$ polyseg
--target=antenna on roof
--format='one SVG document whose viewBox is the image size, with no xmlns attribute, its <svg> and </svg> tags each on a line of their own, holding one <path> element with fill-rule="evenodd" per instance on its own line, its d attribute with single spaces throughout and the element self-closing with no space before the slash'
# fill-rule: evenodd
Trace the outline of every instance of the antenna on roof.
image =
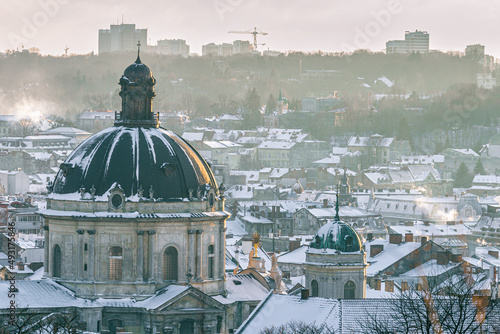
<svg viewBox="0 0 500 334">
<path fill-rule="evenodd" d="M 339 212 L 339 187 L 337 184 L 336 197 L 336 210 L 335 208 L 336 212 L 335 219 L 336 221 L 340 221 Z"/>
</svg>

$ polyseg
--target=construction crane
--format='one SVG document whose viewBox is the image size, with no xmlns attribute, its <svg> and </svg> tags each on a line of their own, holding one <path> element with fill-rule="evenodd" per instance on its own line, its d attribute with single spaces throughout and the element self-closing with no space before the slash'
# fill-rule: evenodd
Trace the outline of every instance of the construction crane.
<svg viewBox="0 0 500 334">
<path fill-rule="evenodd" d="M 252 29 L 245 31 L 230 31 L 227 33 L 246 34 L 252 34 L 253 36 L 254 41 L 253 43 L 254 51 L 258 50 L 257 49 L 257 45 L 266 45 L 264 44 L 258 44 L 257 41 L 257 35 L 266 35 L 269 33 L 258 30 L 255 26 L 252 31 Z"/>
</svg>

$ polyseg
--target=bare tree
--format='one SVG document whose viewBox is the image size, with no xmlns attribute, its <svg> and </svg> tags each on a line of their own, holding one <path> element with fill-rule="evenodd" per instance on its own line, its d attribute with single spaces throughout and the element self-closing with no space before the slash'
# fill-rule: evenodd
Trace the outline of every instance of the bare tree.
<svg viewBox="0 0 500 334">
<path fill-rule="evenodd" d="M 483 284 L 488 280 L 484 274 L 475 275 L 464 273 L 459 273 L 444 279 L 425 278 L 414 286 L 405 291 L 400 292 L 393 298 L 384 301 L 385 305 L 374 312 L 367 312 L 367 318 L 358 322 L 364 333 L 390 333 L 435 334 L 498 333 L 494 330 L 500 315 L 499 302 L 487 295 L 482 295 Z"/>
<path fill-rule="evenodd" d="M 275 327 L 274 326 L 263 329 L 259 334 L 335 334 L 335 330 L 331 327 L 324 323 L 318 325 L 314 322 L 310 323 L 306 323 L 301 321 L 291 321 L 283 325 Z"/>
</svg>

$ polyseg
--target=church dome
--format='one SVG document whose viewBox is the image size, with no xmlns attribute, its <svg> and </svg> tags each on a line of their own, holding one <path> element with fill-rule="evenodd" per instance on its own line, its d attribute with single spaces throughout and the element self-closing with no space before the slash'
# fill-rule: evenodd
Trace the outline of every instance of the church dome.
<svg viewBox="0 0 500 334">
<path fill-rule="evenodd" d="M 136 196 L 163 201 L 180 201 L 185 198 L 198 197 L 199 191 L 203 197 L 209 189 L 217 190 L 216 182 L 209 166 L 197 151 L 187 142 L 172 132 L 161 128 L 116 126 L 104 130 L 92 136 L 78 146 L 61 166 L 53 184 L 53 193 L 58 194 L 78 193 L 84 188 L 84 192 L 91 193 L 93 188 L 96 197 L 104 195 L 116 184 L 120 186 L 126 197 Z"/>
<path fill-rule="evenodd" d="M 320 249 L 332 249 L 344 252 L 360 252 L 362 244 L 358 234 L 350 225 L 337 219 L 335 219 L 328 222 L 319 229 L 316 234 L 314 239 L 311 243 L 310 247 Z"/>
<path fill-rule="evenodd" d="M 153 76 L 152 72 L 149 68 L 149 67 L 142 63 L 139 56 L 138 56 L 137 60 L 132 64 L 127 67 L 124 72 L 123 77 L 129 80 L 129 82 L 138 82 L 145 79 L 153 78 Z"/>
</svg>

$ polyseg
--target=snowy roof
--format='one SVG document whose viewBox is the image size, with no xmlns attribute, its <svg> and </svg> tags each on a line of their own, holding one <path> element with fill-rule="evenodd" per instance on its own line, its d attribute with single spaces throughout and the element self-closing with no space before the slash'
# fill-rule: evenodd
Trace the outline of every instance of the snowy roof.
<svg viewBox="0 0 500 334">
<path fill-rule="evenodd" d="M 471 234 L 471 230 L 468 226 L 464 224 L 448 225 L 440 225 L 432 223 L 425 224 L 418 220 L 414 226 L 390 226 L 390 229 L 397 233 L 404 235 L 406 233 L 413 233 L 414 236 L 431 236 L 435 237 L 446 236 L 460 236 L 467 235 Z"/>
<path fill-rule="evenodd" d="M 37 308 L 94 307 L 101 307 L 105 306 L 118 307 L 130 307 L 150 309 L 155 309 L 189 289 L 193 289 L 186 286 L 174 285 L 170 285 L 160 290 L 150 298 L 137 302 L 130 298 L 114 299 L 107 299 L 101 298 L 94 300 L 85 299 L 76 297 L 72 291 L 58 284 L 50 279 L 44 279 L 42 280 L 20 280 L 16 281 L 16 287 L 19 291 L 16 294 L 16 305 L 20 308 L 24 307 Z M 0 294 L 6 296 L 10 285 L 9 281 L 0 281 Z M 10 302 L 8 298 L 0 298 L 0 309 L 5 309 L 9 308 Z"/>
<path fill-rule="evenodd" d="M 392 162 L 390 163 L 397 164 L 426 164 L 443 163 L 444 161 L 444 155 L 415 155 L 413 156 L 401 156 L 401 157 L 400 161 Z"/>
<path fill-rule="evenodd" d="M 476 152 L 471 149 L 451 149 L 455 152 L 457 152 L 461 154 L 468 155 L 477 156 L 475 157 L 479 156 Z"/>
<path fill-rule="evenodd" d="M 283 254 L 278 257 L 278 263 L 285 263 L 302 264 L 306 262 L 306 251 L 308 248 L 308 246 L 304 245 L 292 251 Z"/>
<path fill-rule="evenodd" d="M 72 136 L 72 137 L 76 135 L 89 135 L 93 134 L 87 131 L 72 127 L 56 127 L 58 128 L 53 128 L 40 133 L 43 134 L 52 134 L 52 133 Z"/>
<path fill-rule="evenodd" d="M 260 149 L 281 149 L 288 150 L 292 148 L 297 144 L 294 142 L 289 142 L 269 141 L 265 141 L 260 144 L 259 144 L 257 148 Z"/>
<path fill-rule="evenodd" d="M 181 137 L 186 140 L 189 141 L 202 141 L 204 136 L 205 135 L 201 132 L 184 132 Z"/>
<path fill-rule="evenodd" d="M 273 168 L 269 176 L 269 178 L 280 178 L 282 177 L 290 171 L 290 169 L 288 168 Z"/>
<path fill-rule="evenodd" d="M 391 88 L 394 84 L 395 83 L 387 78 L 388 77 L 383 76 L 381 77 L 379 77 L 376 81 L 375 79 L 375 83 L 379 81 L 383 82 L 388 88 Z"/>
<path fill-rule="evenodd" d="M 343 155 L 347 153 L 348 151 L 347 147 L 332 147 L 332 154 L 335 155 Z"/>
<path fill-rule="evenodd" d="M 238 301 L 260 301 L 266 298 L 269 292 L 269 290 L 265 287 L 251 274 L 247 273 L 248 274 L 235 274 L 237 275 L 227 274 L 225 286 L 227 293 L 226 297 L 219 295 L 213 297 L 215 299 L 223 304 L 229 304 Z"/>
<path fill-rule="evenodd" d="M 209 148 L 216 149 L 223 149 L 227 148 L 226 145 L 222 144 L 221 142 L 213 141 L 203 141 L 203 144 L 209 147 Z"/>
<path fill-rule="evenodd" d="M 270 292 L 266 299 L 259 304 L 254 311 L 240 327 L 236 333 L 240 334 L 247 333 L 252 334 L 259 333 L 267 327 L 278 327 L 292 321 L 301 321 L 307 323 L 315 322 L 316 326 L 324 324 L 337 330 L 340 323 L 340 302 L 335 299 L 330 299 L 314 297 L 302 300 L 300 296 L 278 295 Z"/>
<path fill-rule="evenodd" d="M 458 266 L 461 266 L 461 263 L 457 263 L 451 262 L 445 265 L 438 265 L 436 259 L 432 259 L 419 266 L 402 274 L 401 276 L 408 277 L 428 277 L 437 276 L 442 274 Z"/>
<path fill-rule="evenodd" d="M 495 175 L 475 175 L 473 181 L 474 184 L 496 184 L 496 185 L 500 184 L 500 177 Z"/>
<path fill-rule="evenodd" d="M 365 242 L 365 248 L 367 252 L 367 262 L 371 264 L 367 267 L 367 276 L 373 276 L 383 270 L 407 255 L 419 248 L 422 244 L 415 242 L 406 242 L 399 244 L 391 244 L 388 240 L 378 239 L 370 241 Z M 372 245 L 383 245 L 383 251 L 379 253 L 373 257 L 370 256 L 370 249 Z"/>
<path fill-rule="evenodd" d="M 230 234 L 234 236 L 244 236 L 248 234 L 243 224 L 239 218 L 238 217 L 234 217 L 234 219 L 230 219 L 226 220 L 227 234 Z"/>
<path fill-rule="evenodd" d="M 330 156 L 313 162 L 313 164 L 339 164 L 340 162 L 340 156 L 334 155 L 330 155 Z"/>
<path fill-rule="evenodd" d="M 348 146 L 355 147 L 390 147 L 395 139 L 391 137 L 389 138 L 384 137 L 380 137 L 380 135 L 374 135 L 370 137 L 358 137 L 354 136 L 349 139 Z"/>
<path fill-rule="evenodd" d="M 377 172 L 365 172 L 364 175 L 374 184 L 385 183 L 390 180 L 389 179 L 385 174 Z"/>
</svg>

